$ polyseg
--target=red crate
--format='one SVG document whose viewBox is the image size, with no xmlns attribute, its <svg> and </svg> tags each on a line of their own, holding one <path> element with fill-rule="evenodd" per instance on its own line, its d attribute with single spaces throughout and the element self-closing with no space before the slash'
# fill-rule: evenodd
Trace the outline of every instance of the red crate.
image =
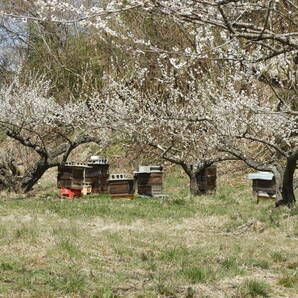
<svg viewBox="0 0 298 298">
<path fill-rule="evenodd" d="M 66 188 L 61 188 L 60 191 L 60 196 L 63 197 L 65 196 L 69 198 L 70 199 L 74 199 L 72 198 L 81 196 L 81 190 Z"/>
</svg>

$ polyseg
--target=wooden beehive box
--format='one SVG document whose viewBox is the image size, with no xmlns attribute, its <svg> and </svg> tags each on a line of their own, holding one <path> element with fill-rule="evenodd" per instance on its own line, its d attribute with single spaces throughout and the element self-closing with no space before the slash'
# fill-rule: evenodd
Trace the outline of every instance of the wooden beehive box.
<svg viewBox="0 0 298 298">
<path fill-rule="evenodd" d="M 96 156 L 92 156 L 88 163 L 89 168 L 87 170 L 86 168 L 85 177 L 85 182 L 87 182 L 91 184 L 92 188 L 92 193 L 106 194 L 108 191 L 109 165 L 107 162 L 107 160 Z"/>
<path fill-rule="evenodd" d="M 134 172 L 137 183 L 137 191 L 139 195 L 152 197 L 153 196 L 161 196 L 163 192 L 163 170 L 162 166 L 139 166 L 139 167 L 138 171 Z"/>
<path fill-rule="evenodd" d="M 197 175 L 197 181 L 199 189 L 202 194 L 212 194 L 216 192 L 217 169 L 216 165 L 212 165 L 212 166 L 207 167 L 200 171 Z"/>
<path fill-rule="evenodd" d="M 108 192 L 111 196 L 113 199 L 118 198 L 122 198 L 133 199 L 135 190 L 134 183 L 134 179 L 130 178 L 125 174 L 111 174 L 109 175 L 108 184 Z"/>
<path fill-rule="evenodd" d="M 58 188 L 65 188 L 77 190 L 81 190 L 83 185 L 84 181 L 85 170 L 90 167 L 83 164 L 71 163 L 65 163 L 67 164 L 58 167 L 57 184 Z"/>
<path fill-rule="evenodd" d="M 248 175 L 248 179 L 252 180 L 253 181 L 252 185 L 253 191 L 253 195 L 257 197 L 259 199 L 264 198 L 269 199 L 267 198 L 275 199 L 276 197 L 276 186 L 275 179 L 273 173 L 269 172 L 256 172 L 258 173 L 253 173 Z"/>
</svg>

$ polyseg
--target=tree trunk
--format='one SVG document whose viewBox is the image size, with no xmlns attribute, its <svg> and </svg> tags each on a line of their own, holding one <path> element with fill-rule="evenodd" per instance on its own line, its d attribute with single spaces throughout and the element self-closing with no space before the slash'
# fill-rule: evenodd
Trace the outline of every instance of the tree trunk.
<svg viewBox="0 0 298 298">
<path fill-rule="evenodd" d="M 197 179 L 197 175 L 196 172 L 192 172 L 189 176 L 188 174 L 190 181 L 190 193 L 195 196 L 198 196 L 204 194 L 200 191 L 198 181 Z"/>
<path fill-rule="evenodd" d="M 298 178 L 295 178 L 293 182 L 294 184 L 294 189 L 297 189 L 298 187 Z"/>
<path fill-rule="evenodd" d="M 202 192 L 199 186 L 199 182 L 197 178 L 198 173 L 199 173 L 209 165 L 202 164 L 202 165 L 183 164 L 182 165 L 182 166 L 186 174 L 188 175 L 190 183 L 189 184 L 190 189 L 190 193 L 195 196 L 200 196 L 205 194 L 206 193 Z"/>
<path fill-rule="evenodd" d="M 43 175 L 49 168 L 49 166 L 45 163 L 39 163 L 36 167 L 27 171 L 21 181 L 20 186 L 20 190 L 18 191 L 25 193 L 31 191 L 33 187 L 39 180 Z"/>
<path fill-rule="evenodd" d="M 83 135 L 79 136 L 73 141 L 71 141 L 66 137 L 59 133 L 59 137 L 61 136 L 65 138 L 67 142 L 53 148 L 52 152 L 48 152 L 43 148 L 31 142 L 30 138 L 26 138 L 16 131 L 12 130 L 7 132 L 8 136 L 14 139 L 24 146 L 33 149 L 41 157 L 34 165 L 27 169 L 24 175 L 20 177 L 20 174 L 14 166 L 13 159 L 8 166 L 0 164 L 0 188 L 6 189 L 14 191 L 18 193 L 24 193 L 30 191 L 48 169 L 54 167 L 64 164 L 72 151 L 82 144 L 93 142 L 97 144 L 101 143 L 100 138 Z"/>
<path fill-rule="evenodd" d="M 0 183 L 1 189 L 6 189 L 10 191 L 13 191 L 17 193 L 25 193 L 33 189 L 33 187 L 39 180 L 43 175 L 51 166 L 44 160 L 39 160 L 36 165 L 28 169 L 27 170 L 24 175 L 20 176 L 20 174 L 18 171 L 14 172 L 10 171 L 4 171 L 3 168 L 0 174 Z"/>
<path fill-rule="evenodd" d="M 290 156 L 287 160 L 286 165 L 284 169 L 282 174 L 280 176 L 281 179 L 276 179 L 277 189 L 277 196 L 279 199 L 276 203 L 276 207 L 282 206 L 285 205 L 289 207 L 291 207 L 295 204 L 296 198 L 295 200 L 294 187 L 294 175 L 296 167 L 296 159 Z"/>
</svg>

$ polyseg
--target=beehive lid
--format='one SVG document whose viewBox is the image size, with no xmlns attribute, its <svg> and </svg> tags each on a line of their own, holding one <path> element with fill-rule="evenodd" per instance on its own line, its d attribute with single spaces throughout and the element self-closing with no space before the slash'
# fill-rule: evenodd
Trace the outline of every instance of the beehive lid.
<svg viewBox="0 0 298 298">
<path fill-rule="evenodd" d="M 150 169 L 151 173 L 156 172 L 162 172 L 162 166 L 150 166 Z"/>
<path fill-rule="evenodd" d="M 138 171 L 133 172 L 136 174 L 145 173 L 151 173 L 162 172 L 162 166 L 144 166 L 140 165 Z"/>
<path fill-rule="evenodd" d="M 63 166 L 67 167 L 78 168 L 91 168 L 91 167 L 83 163 L 70 162 L 66 162 Z"/>
<path fill-rule="evenodd" d="M 127 174 L 119 173 L 117 174 L 111 174 L 109 175 L 109 179 L 108 179 L 109 181 L 124 180 L 132 180 L 132 178 L 130 178 Z"/>
<path fill-rule="evenodd" d="M 108 164 L 107 159 L 102 157 L 96 156 L 91 156 L 88 162 L 88 164 Z"/>
<path fill-rule="evenodd" d="M 274 176 L 274 174 L 270 172 L 266 172 L 260 171 L 261 172 L 252 173 L 248 175 L 248 179 L 253 180 L 257 179 L 264 180 L 272 180 Z"/>
</svg>

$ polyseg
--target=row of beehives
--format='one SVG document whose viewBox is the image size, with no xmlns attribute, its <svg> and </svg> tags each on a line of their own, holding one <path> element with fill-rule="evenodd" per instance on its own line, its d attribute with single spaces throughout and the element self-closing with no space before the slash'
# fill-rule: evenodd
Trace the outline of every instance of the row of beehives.
<svg viewBox="0 0 298 298">
<path fill-rule="evenodd" d="M 112 196 L 112 198 L 127 198 L 132 199 L 137 190 L 138 195 L 149 196 L 161 196 L 163 189 L 163 170 L 162 166 L 139 166 L 138 171 L 134 172 L 134 176 L 130 177 L 125 174 L 109 174 L 109 165 L 107 160 L 93 155 L 86 164 L 70 163 L 58 167 L 57 183 L 61 196 L 66 196 L 70 198 L 77 196 L 91 194 L 108 194 Z"/>
<path fill-rule="evenodd" d="M 103 159 L 96 156 L 92 156 L 88 163 L 84 164 L 72 163 L 68 163 L 58 168 L 58 187 L 61 191 L 61 195 L 72 197 L 84 194 L 96 193 L 97 194 L 109 194 L 114 198 L 120 197 L 127 198 L 133 198 L 135 192 L 142 196 L 161 196 L 163 189 L 163 170 L 161 166 L 139 166 L 138 171 L 134 172 L 134 177 L 129 177 L 125 174 L 109 174 L 109 165 L 106 159 Z M 248 178 L 253 180 L 253 193 L 259 198 L 275 198 L 276 190 L 274 177 L 272 173 L 264 172 L 249 174 Z M 216 189 L 216 166 L 210 166 L 197 175 L 197 181 L 200 193 L 205 194 L 215 193 Z"/>
</svg>

